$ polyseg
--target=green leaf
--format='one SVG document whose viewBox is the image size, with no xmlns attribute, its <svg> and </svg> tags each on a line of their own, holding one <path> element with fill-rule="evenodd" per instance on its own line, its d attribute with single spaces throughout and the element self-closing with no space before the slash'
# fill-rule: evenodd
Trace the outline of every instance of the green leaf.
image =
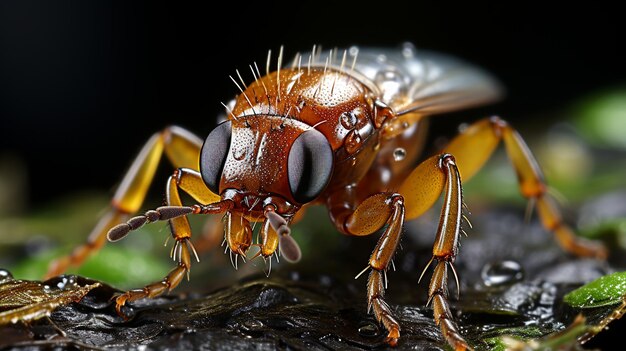
<svg viewBox="0 0 626 351">
<path fill-rule="evenodd" d="M 608 275 L 599 278 L 577 289 L 572 291 L 564 296 L 564 301 L 570 305 L 577 308 L 592 308 L 620 303 L 626 293 L 626 271 L 622 272 L 618 272 Z"/>
<path fill-rule="evenodd" d="M 120 289 L 135 288 L 144 284 L 160 280 L 171 268 L 166 262 L 147 252 L 120 246 L 107 245 L 77 270 L 72 270 L 67 273 L 75 273 L 85 277 L 104 281 Z M 32 257 L 17 264 L 11 271 L 16 279 L 41 279 L 44 275 L 51 260 L 60 257 L 68 252 L 67 250 L 52 250 L 36 257 Z"/>
</svg>

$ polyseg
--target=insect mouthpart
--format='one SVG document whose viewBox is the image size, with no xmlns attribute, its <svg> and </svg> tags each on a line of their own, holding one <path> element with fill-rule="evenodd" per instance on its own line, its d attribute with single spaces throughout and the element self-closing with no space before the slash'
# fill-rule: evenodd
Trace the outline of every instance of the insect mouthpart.
<svg viewBox="0 0 626 351">
<path fill-rule="evenodd" d="M 243 256 L 252 244 L 253 230 L 249 222 L 264 222 L 259 234 L 258 245 L 260 250 L 255 257 L 262 255 L 265 259 L 278 250 L 288 262 L 296 262 L 300 260 L 301 251 L 296 241 L 292 238 L 289 223 L 298 208 L 279 196 L 260 195 L 233 189 L 227 189 L 222 195 L 222 201 L 229 201 L 232 205 L 226 214 L 225 239 L 231 252 L 237 253 Z"/>
<path fill-rule="evenodd" d="M 259 221 L 265 218 L 265 213 L 270 206 L 277 214 L 287 218 L 291 218 L 299 208 L 282 197 L 277 195 L 261 194 L 233 189 L 226 189 L 221 195 L 222 201 L 227 200 L 232 201 L 233 205 L 230 209 L 230 212 L 236 212 L 249 219 L 255 221 Z"/>
</svg>

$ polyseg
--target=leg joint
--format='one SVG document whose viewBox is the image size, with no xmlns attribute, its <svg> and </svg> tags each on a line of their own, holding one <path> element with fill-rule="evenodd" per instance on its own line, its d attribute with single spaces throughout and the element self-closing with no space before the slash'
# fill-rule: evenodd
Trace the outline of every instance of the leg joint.
<svg viewBox="0 0 626 351">
<path fill-rule="evenodd" d="M 404 205 L 404 198 L 401 194 L 397 193 L 392 193 L 387 200 L 387 203 L 391 205 L 399 204 L 400 205 Z"/>
</svg>

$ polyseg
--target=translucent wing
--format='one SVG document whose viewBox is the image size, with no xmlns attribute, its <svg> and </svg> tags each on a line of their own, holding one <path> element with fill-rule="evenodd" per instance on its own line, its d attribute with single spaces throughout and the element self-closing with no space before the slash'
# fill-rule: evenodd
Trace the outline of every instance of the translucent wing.
<svg viewBox="0 0 626 351">
<path fill-rule="evenodd" d="M 361 79 L 379 94 L 381 100 L 392 108 L 399 115 L 414 111 L 427 115 L 443 113 L 481 105 L 496 101 L 503 95 L 503 88 L 489 73 L 471 64 L 453 57 L 430 51 L 416 49 L 412 44 L 405 44 L 401 47 L 394 49 L 366 48 L 349 48 L 346 62 L 343 69 Z M 323 61 L 325 56 L 323 53 L 319 59 Z"/>
</svg>

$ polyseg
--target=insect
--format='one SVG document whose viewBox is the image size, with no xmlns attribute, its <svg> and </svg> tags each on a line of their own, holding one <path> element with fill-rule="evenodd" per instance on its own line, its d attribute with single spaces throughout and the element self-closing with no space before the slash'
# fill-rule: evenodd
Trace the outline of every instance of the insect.
<svg viewBox="0 0 626 351">
<path fill-rule="evenodd" d="M 78 265 L 109 240 L 119 240 L 146 223 L 169 220 L 174 245 L 171 253 L 178 264 L 162 280 L 123 294 L 116 298 L 118 314 L 125 304 L 141 298 L 151 298 L 175 288 L 189 272 L 193 256 L 198 257 L 192 242 L 188 215 L 219 214 L 224 217 L 224 241 L 234 258 L 244 258 L 253 245 L 259 247 L 259 255 L 268 260 L 278 251 L 289 261 L 297 261 L 301 255 L 299 247 L 290 234 L 290 226 L 309 205 L 326 206 L 331 221 L 342 234 L 360 236 L 382 233 L 365 268 L 357 277 L 368 272 L 367 293 L 368 308 L 387 331 L 387 343 L 395 346 L 400 339 L 401 327 L 385 299 L 386 275 L 401 238 L 404 221 L 419 217 L 443 196 L 440 220 L 435 236 L 430 263 L 434 268 L 428 292 L 435 320 L 448 343 L 456 349 L 469 349 L 449 308 L 448 276 L 451 272 L 459 285 L 454 267 L 464 214 L 461 179 L 468 180 L 478 171 L 502 141 L 517 174 L 522 195 L 533 201 L 546 229 L 552 232 L 565 250 L 581 256 L 605 257 L 607 252 L 600 244 L 580 240 L 562 220 L 558 209 L 548 194 L 539 166 L 519 134 L 505 121 L 496 117 L 482 119 L 466 128 L 439 153 L 418 162 L 422 151 L 417 147 L 424 138 L 423 123 L 428 117 L 492 102 L 501 96 L 501 86 L 486 72 L 466 62 L 433 52 L 418 50 L 407 44 L 397 49 L 357 48 L 324 52 L 315 47 L 309 54 L 297 54 L 291 64 L 283 66 L 283 52 L 281 47 L 275 67 L 269 52 L 264 76 L 256 63 L 249 66 L 252 80 L 247 84 L 239 70 L 231 78 L 240 93 L 226 108 L 227 118 L 210 132 L 204 141 L 182 128 L 173 126 L 153 135 L 142 149 L 113 196 L 110 210 L 99 222 L 86 243 L 51 265 L 49 275 L 58 274 L 71 265 Z M 141 207 L 163 153 L 176 169 L 167 182 L 166 205 L 131 218 Z M 179 194 L 182 190 L 198 202 L 194 206 L 183 205 Z M 252 222 L 261 222 L 257 243 L 253 243 Z"/>
</svg>

